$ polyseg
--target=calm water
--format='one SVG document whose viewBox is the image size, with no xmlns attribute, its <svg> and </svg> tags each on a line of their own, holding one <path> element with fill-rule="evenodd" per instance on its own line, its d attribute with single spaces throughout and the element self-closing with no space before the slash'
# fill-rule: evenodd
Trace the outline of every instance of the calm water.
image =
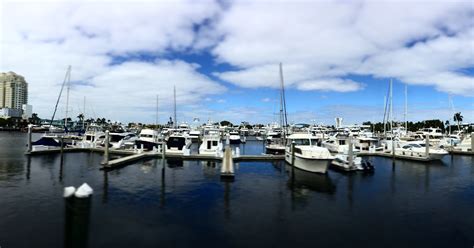
<svg viewBox="0 0 474 248">
<path fill-rule="evenodd" d="M 474 246 L 474 171 L 473 158 L 466 156 L 448 156 L 441 162 L 429 164 L 398 161 L 394 164 L 387 158 L 370 158 L 377 170 L 373 175 L 347 174 L 330 171 L 327 176 L 310 174 L 289 168 L 282 162 L 251 162 L 239 163 L 234 182 L 221 181 L 217 164 L 197 161 L 171 161 L 153 160 L 143 161 L 109 172 L 99 171 L 101 155 L 89 153 L 74 153 L 59 155 L 23 156 L 27 134 L 0 132 L 0 244 L 1 248 L 22 247 L 186 247 L 194 246 L 229 247 L 470 247 Z M 86 181 L 95 190 L 91 200 L 64 200 L 62 196 L 63 186 L 77 186 Z M 242 153 L 257 154 L 262 152 L 262 143 L 248 142 Z"/>
</svg>

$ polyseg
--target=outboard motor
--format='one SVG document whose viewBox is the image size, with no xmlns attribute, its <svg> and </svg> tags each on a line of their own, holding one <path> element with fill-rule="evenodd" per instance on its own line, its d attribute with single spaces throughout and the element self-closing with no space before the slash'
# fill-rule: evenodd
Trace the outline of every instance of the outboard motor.
<svg viewBox="0 0 474 248">
<path fill-rule="evenodd" d="M 366 160 L 362 161 L 362 167 L 364 170 L 365 171 L 369 172 L 373 172 L 375 168 L 374 167 L 369 161 L 364 161 Z"/>
</svg>

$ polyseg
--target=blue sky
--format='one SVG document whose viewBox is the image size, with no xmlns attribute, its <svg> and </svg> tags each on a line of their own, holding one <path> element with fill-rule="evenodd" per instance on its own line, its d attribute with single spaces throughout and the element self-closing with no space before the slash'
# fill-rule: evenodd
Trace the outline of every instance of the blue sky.
<svg viewBox="0 0 474 248">
<path fill-rule="evenodd" d="M 265 123 L 277 120 L 279 75 L 278 64 L 282 61 L 287 95 L 287 106 L 290 122 L 311 122 L 333 124 L 335 117 L 343 117 L 346 123 L 359 123 L 366 120 L 381 121 L 383 117 L 383 102 L 390 79 L 394 79 L 394 115 L 397 120 L 403 120 L 404 104 L 404 86 L 408 85 L 408 120 L 434 119 L 451 120 L 454 113 L 448 101 L 450 95 L 456 112 L 461 111 L 467 122 L 474 122 L 474 6 L 468 1 L 447 2 L 443 1 L 268 1 L 189 1 L 111 1 L 103 0 L 94 2 L 45 0 L 40 3 L 6 0 L 0 4 L 1 17 L 0 71 L 13 71 L 24 76 L 29 83 L 30 102 L 41 117 L 49 118 L 67 67 L 72 66 L 72 86 L 69 111 L 76 115 L 83 112 L 83 100 L 86 96 L 86 116 L 99 117 L 125 122 L 155 122 L 155 99 L 158 94 L 160 122 L 166 121 L 171 114 L 173 87 L 177 87 L 178 121 L 190 121 L 197 116 L 201 121 L 226 119 L 236 123 L 243 121 Z M 65 112 L 65 99 L 61 99 L 60 113 Z"/>
</svg>

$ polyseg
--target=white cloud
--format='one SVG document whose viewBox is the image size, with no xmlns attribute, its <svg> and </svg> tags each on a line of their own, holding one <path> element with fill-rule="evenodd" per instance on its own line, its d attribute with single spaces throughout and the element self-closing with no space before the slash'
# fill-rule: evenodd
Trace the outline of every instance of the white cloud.
<svg viewBox="0 0 474 248">
<path fill-rule="evenodd" d="M 421 1 L 233 1 L 193 0 L 165 1 L 142 0 L 138 3 L 132 0 L 114 1 L 62 1 L 44 0 L 40 2 L 6 0 L 0 2 L 0 71 L 14 71 L 25 76 L 29 83 L 30 101 L 43 118 L 51 114 L 67 65 L 73 65 L 72 78 L 77 83 L 71 91 L 71 107 L 77 112 L 85 95 L 89 104 L 95 107 L 88 112 L 124 121 L 141 119 L 144 115 L 153 120 L 155 95 L 160 94 L 162 115 L 170 115 L 172 86 L 178 86 L 178 104 L 196 107 L 188 114 L 183 111 L 183 116 L 195 116 L 200 108 L 205 116 L 213 111 L 203 108 L 203 102 L 218 102 L 225 87 L 201 73 L 198 65 L 175 59 L 162 59 L 163 55 L 197 53 L 210 53 L 215 56 L 214 62 L 228 63 L 236 69 L 214 72 L 214 76 L 244 88 L 256 88 L 263 87 L 278 88 L 280 83 L 278 63 L 283 62 L 285 87 L 305 91 L 312 90 L 345 92 L 361 90 L 366 85 L 351 79 L 350 75 L 357 74 L 397 78 L 406 83 L 432 86 L 441 91 L 471 97 L 474 93 L 474 78 L 462 70 L 474 67 L 474 8 L 471 2 Z M 231 111 L 242 111 L 241 118 L 263 118 L 260 109 L 243 107 L 211 115 L 224 118 L 241 117 Z M 117 57 L 135 59 L 126 59 L 117 64 Z M 141 55 L 145 55 L 144 61 L 138 61 Z M 196 33 L 196 24 L 201 26 Z"/>
<path fill-rule="evenodd" d="M 241 69 L 236 71 L 216 73 L 222 79 L 244 87 L 278 87 L 278 82 L 276 65 L 282 61 L 285 66 L 285 78 L 288 86 L 300 89 L 329 90 L 353 89 L 357 90 L 363 88 L 340 78 L 353 74 L 373 75 L 377 77 L 395 77 L 412 84 L 434 85 L 439 90 L 462 95 L 472 95 L 474 77 L 459 74 L 457 70 L 474 66 L 474 50 L 473 43 L 474 7 L 471 2 L 421 1 L 314 1 L 235 1 L 222 17 L 216 28 L 222 35 L 224 40 L 217 40 L 213 53 L 219 61 L 229 63 Z M 338 87 L 320 82 L 322 78 L 328 81 L 338 82 Z M 313 82 L 310 88 L 308 82 Z"/>
<path fill-rule="evenodd" d="M 133 1 L 110 2 L 110 1 L 87 2 L 81 1 L 42 1 L 37 3 L 20 1 L 2 1 L 1 6 L 2 34 L 0 38 L 0 71 L 14 71 L 24 76 L 29 83 L 29 101 L 40 116 L 50 118 L 67 66 L 72 65 L 72 81 L 77 82 L 71 91 L 70 111 L 77 113 L 82 107 L 83 96 L 87 96 L 88 105 L 95 105 L 89 112 L 98 116 L 127 121 L 140 119 L 155 112 L 143 108 L 155 105 L 155 95 L 160 94 L 162 106 L 168 111 L 171 104 L 172 87 L 176 84 L 179 104 L 191 104 L 210 95 L 223 92 L 225 88 L 197 71 L 198 65 L 176 60 L 164 60 L 137 62 L 126 60 L 124 64 L 112 65 L 115 56 L 126 57 L 138 54 L 159 55 L 174 51 L 183 52 L 196 42 L 193 27 L 216 13 L 220 7 L 215 1 L 183 1 L 149 1 L 137 3 Z M 65 112 L 63 103 L 61 111 Z"/>
</svg>

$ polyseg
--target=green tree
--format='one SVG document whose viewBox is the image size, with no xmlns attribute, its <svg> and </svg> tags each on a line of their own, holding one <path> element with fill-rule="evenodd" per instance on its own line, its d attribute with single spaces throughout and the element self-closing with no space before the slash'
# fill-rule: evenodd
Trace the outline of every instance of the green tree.
<svg viewBox="0 0 474 248">
<path fill-rule="evenodd" d="M 223 126 L 230 126 L 234 125 L 230 122 L 226 120 L 224 120 L 220 122 L 220 125 Z"/>
<path fill-rule="evenodd" d="M 463 120 L 463 115 L 462 117 L 461 112 L 458 112 L 454 114 L 453 120 L 456 122 L 457 122 L 458 130 L 460 130 L 460 122 L 464 121 Z"/>
</svg>

